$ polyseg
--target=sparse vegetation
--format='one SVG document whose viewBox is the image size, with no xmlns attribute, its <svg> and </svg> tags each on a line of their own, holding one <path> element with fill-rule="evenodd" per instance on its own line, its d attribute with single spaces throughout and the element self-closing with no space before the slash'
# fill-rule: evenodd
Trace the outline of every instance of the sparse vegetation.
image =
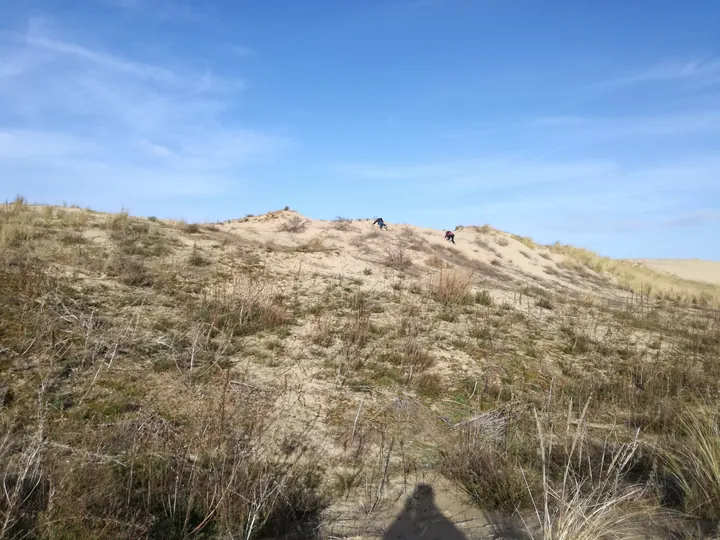
<svg viewBox="0 0 720 540">
<path fill-rule="evenodd" d="M 529 237 L 512 234 L 511 237 L 525 246 L 531 249 L 535 249 L 538 245 Z M 522 250 L 521 253 L 523 253 Z"/>
<path fill-rule="evenodd" d="M 442 473 L 451 487 L 469 495 L 481 511 L 520 512 L 536 538 L 599 538 L 652 522 L 681 538 L 702 523 L 719 522 L 720 315 L 712 300 L 712 287 L 663 277 L 632 294 L 622 272 L 655 279 L 641 268 L 574 257 L 573 250 L 552 248 L 568 267 L 554 280 L 515 279 L 513 273 L 429 242 L 422 255 L 408 247 L 419 235 L 400 233 L 372 243 L 381 233 L 352 234 L 354 244 L 327 248 L 314 223 L 300 240 L 291 229 L 272 246 L 251 234 L 238 238 L 226 227 L 201 226 L 200 234 L 123 212 L 110 216 L 78 209 L 30 206 L 22 199 L 0 206 L 0 432 L 0 538 L 224 538 L 310 537 L 327 516 L 322 509 L 340 499 L 371 516 L 388 511 L 420 478 Z M 232 227 L 260 230 L 265 217 Z M 666 525 L 663 504 L 683 518 Z M 289 215 L 273 214 L 266 228 L 275 229 Z M 519 245 L 511 244 L 506 259 L 519 257 Z M 428 264 L 410 265 L 409 253 Z M 463 228 L 471 240 L 478 227 Z"/>
<path fill-rule="evenodd" d="M 428 266 L 435 268 L 441 268 L 444 266 L 444 262 L 438 255 L 434 254 L 429 257 L 425 261 Z"/>
<path fill-rule="evenodd" d="M 481 305 L 486 306 L 493 306 L 493 301 L 492 297 L 487 290 L 476 291 L 474 298 L 475 302 Z"/>
<path fill-rule="evenodd" d="M 685 303 L 720 306 L 720 286 L 686 281 L 667 274 L 660 273 L 640 264 L 606 258 L 586 249 L 561 244 L 557 242 L 550 247 L 552 252 L 563 255 L 565 259 L 565 264 L 571 268 L 578 269 L 586 268 L 601 274 L 606 274 L 615 278 L 623 287 L 637 294 L 662 298 L 666 298 Z"/>
<path fill-rule="evenodd" d="M 347 231 L 352 230 L 356 227 L 354 227 L 351 219 L 346 218 L 338 216 L 333 222 L 333 227 L 338 230 L 343 231 Z"/>
<path fill-rule="evenodd" d="M 299 216 L 292 216 L 283 223 L 278 230 L 281 232 L 300 233 L 307 229 L 308 221 Z"/>
<path fill-rule="evenodd" d="M 455 304 L 464 304 L 470 301 L 470 293 L 472 286 L 472 274 L 455 271 L 441 271 L 432 278 L 431 285 L 431 296 L 439 302 L 446 305 Z"/>
<path fill-rule="evenodd" d="M 702 519 L 717 520 L 720 515 L 720 414 L 717 409 L 709 410 L 704 407 L 691 408 L 687 407 L 677 417 L 677 440 L 659 450 L 662 467 L 661 472 L 664 482 L 677 490 L 678 503 L 691 515 Z"/>
<path fill-rule="evenodd" d="M 403 247 L 399 247 L 395 248 L 386 248 L 385 255 L 383 262 L 385 265 L 396 270 L 401 271 L 407 270 L 412 265 L 412 261 Z"/>
<path fill-rule="evenodd" d="M 194 244 L 192 251 L 188 258 L 188 263 L 193 266 L 206 266 L 210 264 L 210 262 L 197 247 L 197 244 Z"/>
</svg>

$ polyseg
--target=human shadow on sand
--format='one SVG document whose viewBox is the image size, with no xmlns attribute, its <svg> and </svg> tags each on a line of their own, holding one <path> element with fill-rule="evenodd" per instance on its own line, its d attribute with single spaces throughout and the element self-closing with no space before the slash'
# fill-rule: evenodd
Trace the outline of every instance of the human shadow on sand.
<svg viewBox="0 0 720 540">
<path fill-rule="evenodd" d="M 433 488 L 426 484 L 419 484 L 407 500 L 403 510 L 396 520 L 387 530 L 383 536 L 383 540 L 467 540 L 466 536 L 461 533 L 450 520 L 443 516 L 440 510 L 435 506 Z"/>
</svg>

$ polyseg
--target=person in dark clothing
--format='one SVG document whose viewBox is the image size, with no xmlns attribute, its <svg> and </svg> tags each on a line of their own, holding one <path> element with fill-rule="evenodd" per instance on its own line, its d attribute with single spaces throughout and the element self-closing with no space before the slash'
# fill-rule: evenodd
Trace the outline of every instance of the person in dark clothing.
<svg viewBox="0 0 720 540">
<path fill-rule="evenodd" d="M 384 220 L 380 217 L 379 217 L 371 224 L 374 225 L 377 223 L 381 230 L 384 228 L 387 230 L 387 226 L 384 222 Z"/>
<path fill-rule="evenodd" d="M 452 231 L 447 231 L 445 235 L 445 239 L 451 241 L 452 241 L 453 244 L 455 244 L 454 238 L 456 237 Z"/>
</svg>

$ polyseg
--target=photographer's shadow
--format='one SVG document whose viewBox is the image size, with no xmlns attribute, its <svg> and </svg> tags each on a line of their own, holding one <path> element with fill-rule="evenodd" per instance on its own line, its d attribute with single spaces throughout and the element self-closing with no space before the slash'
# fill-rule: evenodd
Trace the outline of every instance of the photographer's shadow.
<svg viewBox="0 0 720 540">
<path fill-rule="evenodd" d="M 433 488 L 426 484 L 419 484 L 408 499 L 402 512 L 383 535 L 383 540 L 467 540 L 466 536 L 461 533 L 451 521 L 447 519 L 435 505 Z"/>
</svg>

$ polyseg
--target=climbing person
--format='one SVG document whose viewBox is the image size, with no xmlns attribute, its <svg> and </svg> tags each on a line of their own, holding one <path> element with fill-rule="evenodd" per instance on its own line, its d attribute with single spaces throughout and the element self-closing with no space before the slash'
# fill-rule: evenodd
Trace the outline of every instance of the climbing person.
<svg viewBox="0 0 720 540">
<path fill-rule="evenodd" d="M 452 241 L 453 244 L 455 244 L 455 239 L 454 241 L 455 236 L 453 232 L 451 231 L 446 231 L 445 238 L 447 242 L 447 240 Z"/>
<path fill-rule="evenodd" d="M 384 228 L 387 230 L 387 226 L 384 222 L 384 220 L 380 217 L 379 217 L 371 224 L 374 225 L 377 223 L 381 230 Z"/>
</svg>

